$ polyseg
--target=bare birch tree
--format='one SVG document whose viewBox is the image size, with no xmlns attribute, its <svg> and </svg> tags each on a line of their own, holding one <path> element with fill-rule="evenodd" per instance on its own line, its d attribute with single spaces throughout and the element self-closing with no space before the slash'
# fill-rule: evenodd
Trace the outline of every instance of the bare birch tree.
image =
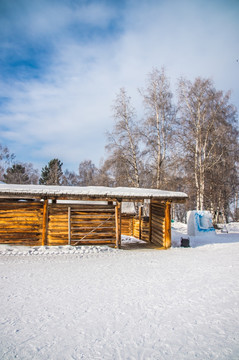
<svg viewBox="0 0 239 360">
<path fill-rule="evenodd" d="M 146 149 L 145 153 L 148 157 L 147 164 L 152 168 L 151 175 L 155 173 L 156 180 L 154 186 L 159 188 L 163 185 L 165 176 L 166 159 L 171 125 L 175 117 L 175 110 L 172 104 L 172 94 L 170 90 L 170 84 L 168 79 L 166 76 L 164 68 L 160 70 L 154 68 L 147 78 L 147 88 L 139 92 L 143 97 L 144 103 L 146 110 L 147 117 L 143 124 L 142 135 L 145 140 Z"/>
<path fill-rule="evenodd" d="M 11 154 L 7 146 L 2 146 L 0 143 L 0 181 L 4 181 L 4 180 L 3 176 L 6 171 L 6 169 L 10 166 L 15 158 L 15 154 Z"/>
<path fill-rule="evenodd" d="M 11 184 L 37 184 L 38 182 L 39 177 L 38 170 L 34 168 L 32 164 L 30 163 L 16 163 L 6 169 L 6 171 L 3 176 L 4 182 Z"/>
<path fill-rule="evenodd" d="M 112 132 L 107 134 L 109 143 L 105 148 L 111 153 L 108 160 L 115 169 L 115 172 L 120 173 L 124 179 L 124 186 L 129 186 L 140 187 L 139 163 L 140 161 L 139 155 L 138 138 L 137 125 L 135 121 L 136 113 L 135 115 L 135 110 L 131 104 L 131 98 L 127 94 L 125 89 L 121 88 L 119 93 L 116 97 L 113 107 L 113 114 L 115 121 L 114 127 Z"/>
<path fill-rule="evenodd" d="M 228 132 L 235 124 L 235 108 L 229 103 L 230 97 L 229 92 L 225 95 L 220 91 L 216 91 L 211 80 L 207 79 L 197 78 L 193 83 L 184 79 L 180 80 L 178 89 L 180 116 L 178 126 L 178 137 L 184 152 L 186 166 L 191 166 L 191 171 L 194 175 L 194 180 L 196 192 L 196 208 L 203 211 L 205 204 L 206 178 L 209 173 L 213 174 L 215 169 L 222 161 L 227 148 L 227 143 L 226 139 L 229 134 Z"/>
</svg>

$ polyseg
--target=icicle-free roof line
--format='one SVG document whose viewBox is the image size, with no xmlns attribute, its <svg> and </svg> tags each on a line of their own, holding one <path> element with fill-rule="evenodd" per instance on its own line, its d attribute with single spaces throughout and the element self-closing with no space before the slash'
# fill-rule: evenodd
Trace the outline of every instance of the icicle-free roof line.
<svg viewBox="0 0 239 360">
<path fill-rule="evenodd" d="M 110 200 L 119 199 L 123 201 L 131 200 L 133 201 L 145 199 L 156 199 L 176 201 L 183 201 L 187 199 L 188 195 L 182 192 L 178 192 L 154 189 L 135 188 L 125 187 L 116 187 L 90 186 L 78 187 L 80 186 L 64 186 L 42 185 L 24 185 L 4 184 L 0 184 L 0 197 L 2 198 L 6 197 L 33 198 L 48 198 L 84 200 L 88 199 L 103 200 Z"/>
</svg>

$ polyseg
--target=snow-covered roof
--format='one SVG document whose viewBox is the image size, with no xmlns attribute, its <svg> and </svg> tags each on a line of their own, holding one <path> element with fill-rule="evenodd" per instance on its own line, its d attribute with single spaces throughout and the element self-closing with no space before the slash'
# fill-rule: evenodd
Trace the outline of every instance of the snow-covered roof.
<svg viewBox="0 0 239 360">
<path fill-rule="evenodd" d="M 22 185 L 4 184 L 0 184 L 0 197 L 2 198 L 6 197 L 29 198 L 46 198 L 87 200 L 96 199 L 111 200 L 118 199 L 124 201 L 130 200 L 155 199 L 178 201 L 186 200 L 187 196 L 185 193 L 181 192 L 167 191 L 155 189 L 134 188 L 126 187 L 118 187 L 86 186 L 82 187 L 74 186 L 64 186 L 42 185 Z"/>
</svg>

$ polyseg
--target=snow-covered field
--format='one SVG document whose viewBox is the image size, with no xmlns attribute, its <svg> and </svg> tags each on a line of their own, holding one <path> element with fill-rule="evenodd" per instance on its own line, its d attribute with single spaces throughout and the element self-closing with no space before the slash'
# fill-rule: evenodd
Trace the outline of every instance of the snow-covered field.
<svg viewBox="0 0 239 360">
<path fill-rule="evenodd" d="M 160 251 L 153 249 L 117 250 L 106 247 L 73 247 L 36 248 L 0 246 L 0 359 L 39 359 L 44 360 L 93 359 L 155 359 L 160 360 L 205 359 L 239 359 L 239 224 L 231 226 L 228 234 L 223 233 L 190 239 L 191 248 L 178 247 L 182 234 L 186 233 L 185 224 L 173 223 L 173 248 L 166 251 Z M 136 240 L 124 238 L 124 242 L 132 242 Z"/>
</svg>

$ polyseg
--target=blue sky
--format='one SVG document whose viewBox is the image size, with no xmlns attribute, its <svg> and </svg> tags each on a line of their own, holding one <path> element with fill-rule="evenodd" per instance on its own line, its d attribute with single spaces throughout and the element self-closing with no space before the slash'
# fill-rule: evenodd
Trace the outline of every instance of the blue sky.
<svg viewBox="0 0 239 360">
<path fill-rule="evenodd" d="M 65 169 L 76 170 L 81 161 L 91 159 L 97 164 L 105 157 L 106 131 L 112 129 L 113 123 L 111 108 L 116 94 L 121 87 L 125 87 L 138 111 L 138 116 L 142 118 L 143 110 L 138 89 L 144 86 L 147 74 L 155 67 L 165 66 L 167 74 L 170 78 L 173 91 L 175 91 L 178 78 L 182 76 L 192 80 L 198 76 L 211 78 L 218 90 L 232 91 L 232 102 L 239 108 L 239 20 L 239 0 L 165 0 L 93 1 L 81 0 L 0 0 L 0 143 L 8 146 L 20 162 L 31 162 L 40 169 L 52 158 L 57 157 L 63 161 Z"/>
</svg>

